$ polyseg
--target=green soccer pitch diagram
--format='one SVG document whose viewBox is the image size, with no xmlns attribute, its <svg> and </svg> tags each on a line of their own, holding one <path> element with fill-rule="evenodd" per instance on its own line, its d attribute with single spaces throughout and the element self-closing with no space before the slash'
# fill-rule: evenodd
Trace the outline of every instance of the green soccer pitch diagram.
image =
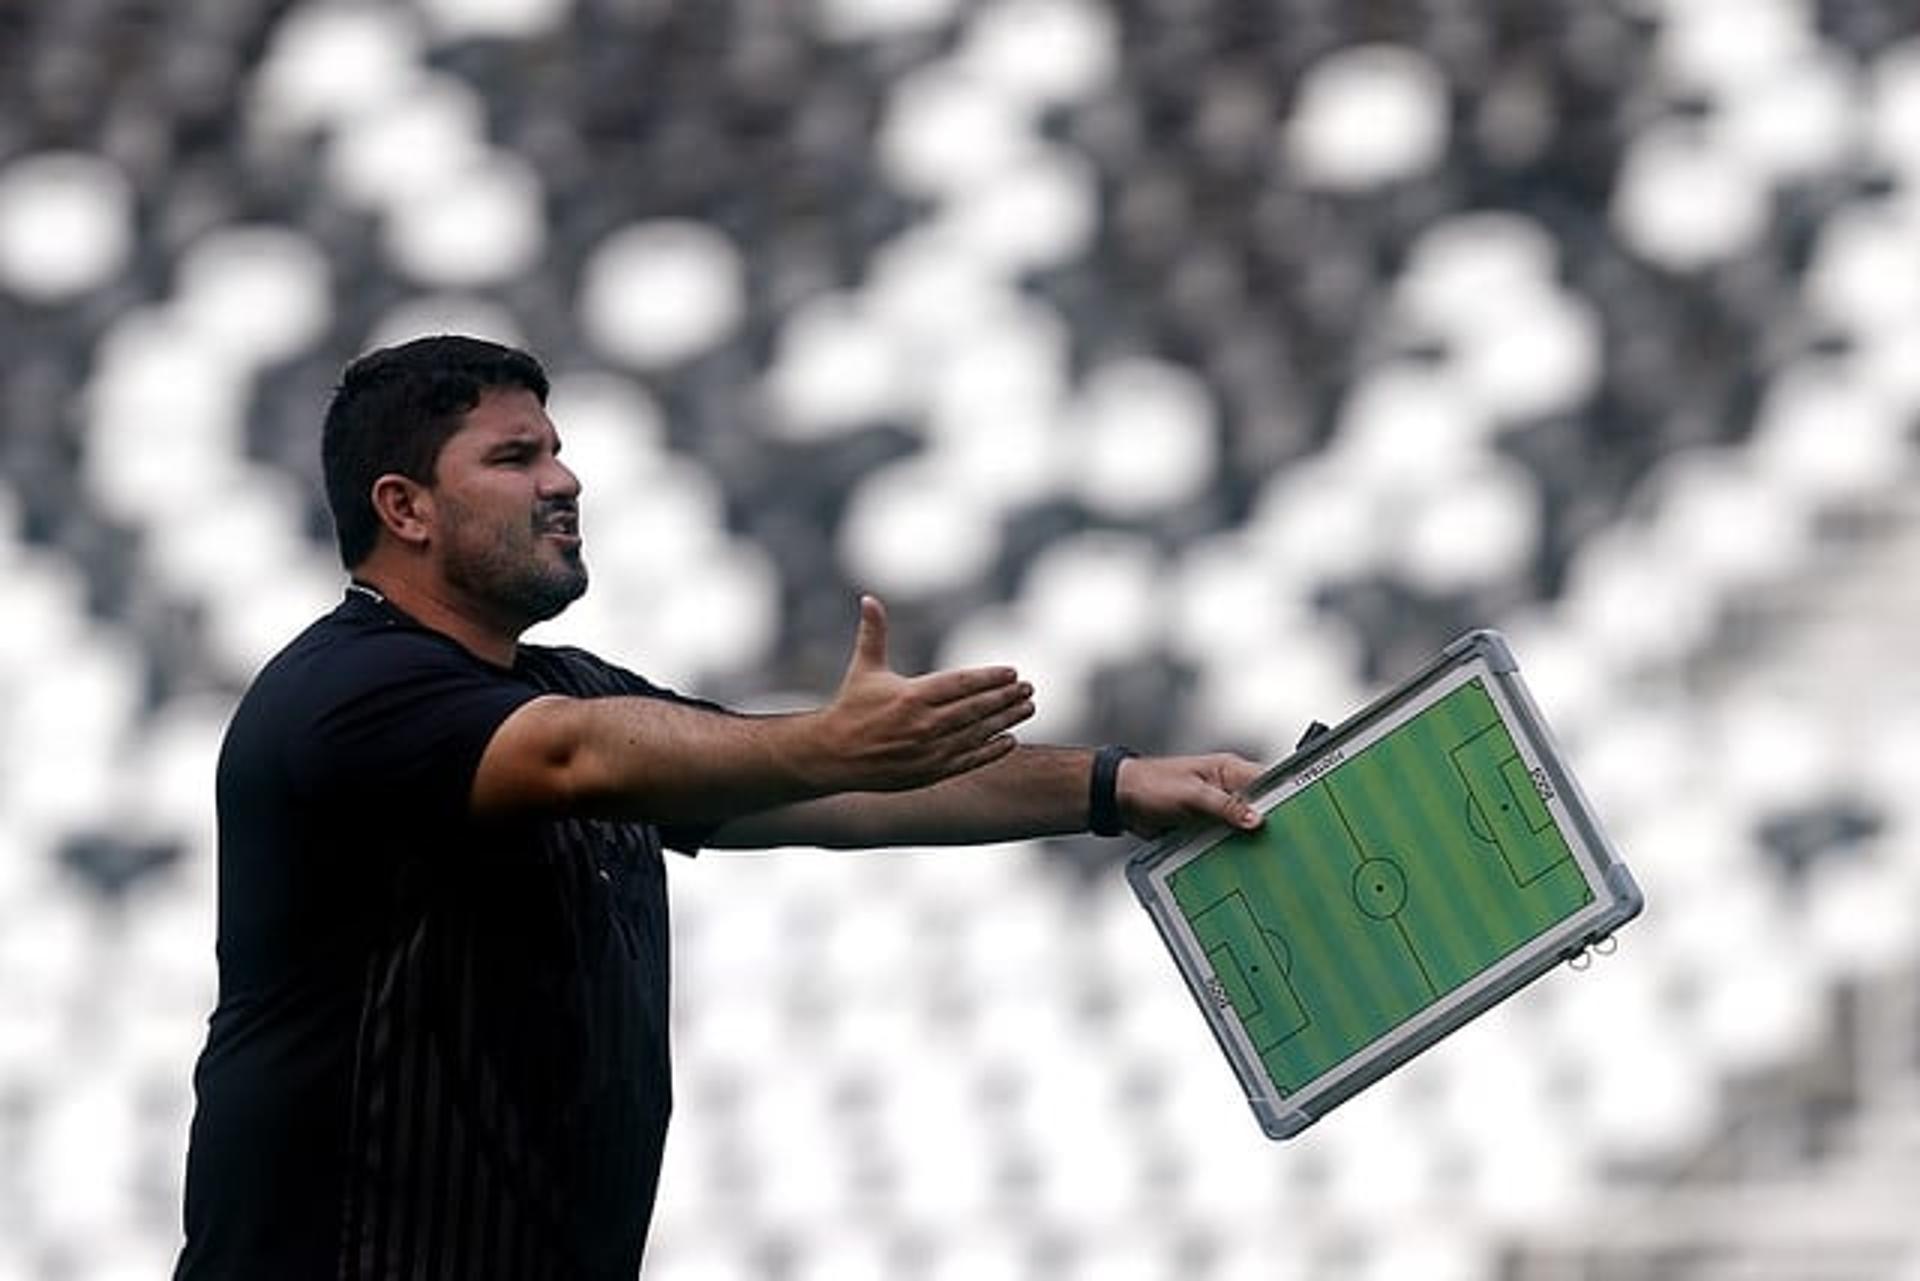
<svg viewBox="0 0 1920 1281">
<path fill-rule="evenodd" d="M 1231 836 L 1169 872 L 1165 883 L 1212 970 L 1215 1003 L 1230 1006 L 1272 1082 L 1284 1097 L 1429 1007 L 1594 900 L 1593 890 L 1547 806 L 1555 791 L 1546 772 L 1528 769 L 1482 678 L 1476 676 L 1431 703 L 1404 723 L 1330 767 L 1268 810 L 1261 830 Z"/>
</svg>

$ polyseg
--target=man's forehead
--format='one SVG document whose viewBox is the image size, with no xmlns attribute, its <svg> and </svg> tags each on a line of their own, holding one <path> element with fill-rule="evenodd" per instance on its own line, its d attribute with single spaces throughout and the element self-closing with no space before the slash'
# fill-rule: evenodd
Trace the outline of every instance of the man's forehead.
<svg viewBox="0 0 1920 1281">
<path fill-rule="evenodd" d="M 536 439 L 558 443 L 557 429 L 536 395 L 524 388 L 488 388 L 473 409 L 468 412 L 456 437 L 465 437 L 481 444 L 518 439 Z"/>
</svg>

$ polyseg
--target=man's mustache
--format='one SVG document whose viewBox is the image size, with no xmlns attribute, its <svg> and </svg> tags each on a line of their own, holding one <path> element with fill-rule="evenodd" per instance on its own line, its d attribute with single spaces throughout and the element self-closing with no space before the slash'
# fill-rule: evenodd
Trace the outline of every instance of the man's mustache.
<svg viewBox="0 0 1920 1281">
<path fill-rule="evenodd" d="M 535 510 L 534 522 L 537 529 L 560 529 L 570 533 L 577 533 L 579 526 L 579 511 L 577 503 L 569 500 L 563 500 L 540 504 Z"/>
</svg>

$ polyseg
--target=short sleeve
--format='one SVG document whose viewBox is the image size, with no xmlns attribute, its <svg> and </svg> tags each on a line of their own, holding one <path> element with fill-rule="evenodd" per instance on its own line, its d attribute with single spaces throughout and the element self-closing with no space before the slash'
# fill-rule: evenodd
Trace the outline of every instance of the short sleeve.
<svg viewBox="0 0 1920 1281">
<path fill-rule="evenodd" d="M 334 664 L 321 678 L 323 688 L 309 691 L 310 725 L 294 741 L 299 745 L 290 761 L 296 786 L 315 804 L 387 808 L 397 819 L 455 826 L 467 821 L 473 778 L 490 739 L 510 714 L 539 692 L 507 672 L 488 667 L 443 639 L 415 630 L 394 630 L 360 638 L 348 663 Z"/>
</svg>

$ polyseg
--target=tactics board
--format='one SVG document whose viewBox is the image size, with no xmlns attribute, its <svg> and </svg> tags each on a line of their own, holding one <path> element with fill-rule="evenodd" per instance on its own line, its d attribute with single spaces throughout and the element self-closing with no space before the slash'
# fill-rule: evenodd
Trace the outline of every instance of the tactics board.
<svg viewBox="0 0 1920 1281">
<path fill-rule="evenodd" d="M 1132 859 L 1128 877 L 1162 933 L 1270 1136 L 1286 1137 L 1560 961 L 1580 954 L 1640 911 L 1641 894 L 1600 830 L 1524 687 L 1507 644 L 1496 632 L 1476 632 L 1455 643 L 1427 669 L 1275 766 L 1250 791 L 1266 822 L 1251 834 L 1219 826 L 1169 836 Z"/>
</svg>

